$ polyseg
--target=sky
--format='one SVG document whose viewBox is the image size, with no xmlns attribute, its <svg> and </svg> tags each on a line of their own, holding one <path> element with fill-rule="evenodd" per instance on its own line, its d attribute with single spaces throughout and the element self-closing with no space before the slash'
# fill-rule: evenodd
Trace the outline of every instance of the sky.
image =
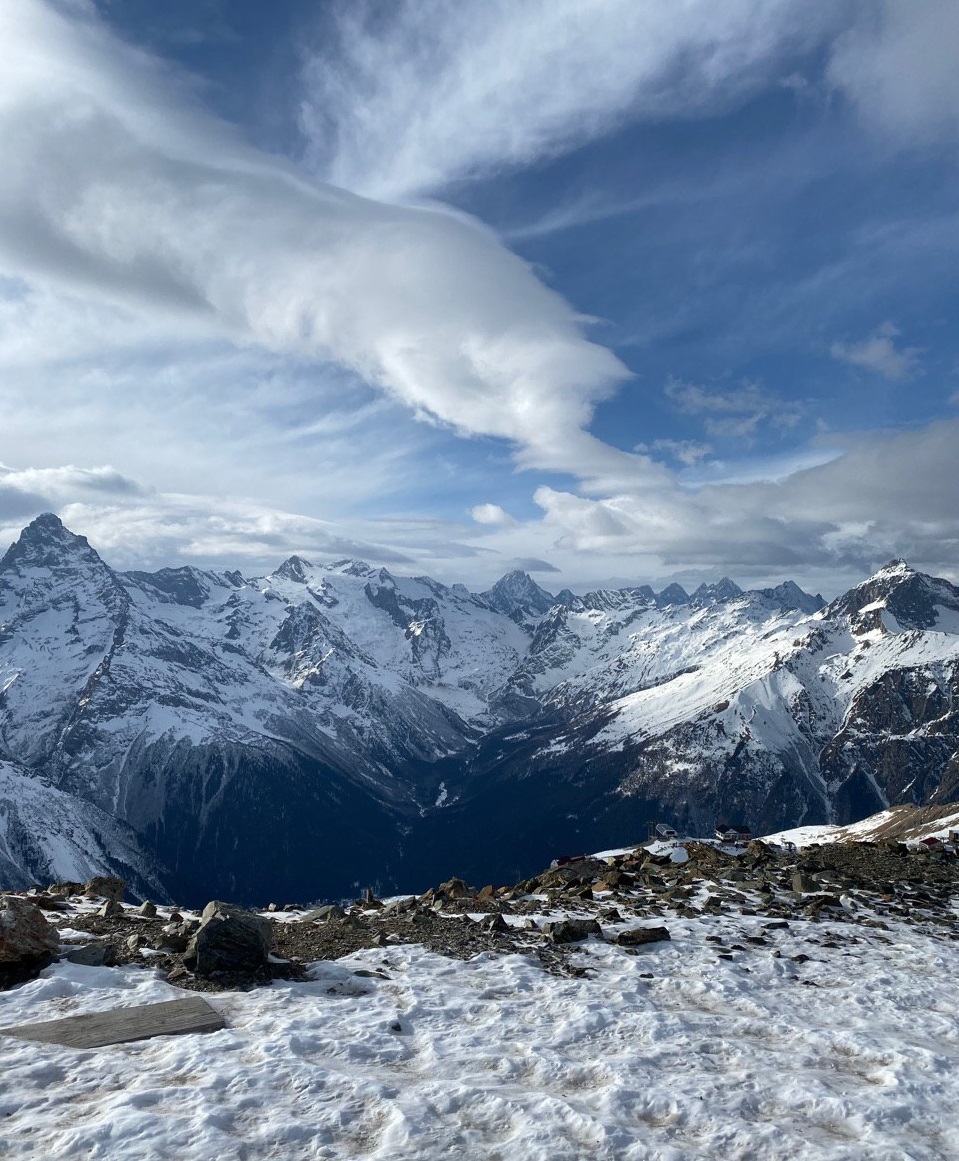
<svg viewBox="0 0 959 1161">
<path fill-rule="evenodd" d="M 0 33 L 0 546 L 40 511 L 53 510 L 119 567 L 185 565 L 267 572 L 294 551 L 318 563 L 348 556 L 481 589 L 511 568 L 526 568 L 546 588 L 710 580 L 725 574 L 748 586 L 789 578 L 831 596 L 898 555 L 919 569 L 959 580 L 959 203 L 959 4 L 945 0 L 420 0 L 2 0 Z"/>
</svg>

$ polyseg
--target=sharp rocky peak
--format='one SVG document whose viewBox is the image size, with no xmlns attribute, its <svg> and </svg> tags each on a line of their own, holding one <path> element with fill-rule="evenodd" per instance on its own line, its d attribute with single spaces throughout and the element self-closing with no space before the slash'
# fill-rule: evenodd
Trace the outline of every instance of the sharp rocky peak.
<svg viewBox="0 0 959 1161">
<path fill-rule="evenodd" d="M 0 562 L 0 571 L 17 570 L 33 567 L 51 568 L 82 563 L 97 565 L 104 569 L 108 568 L 84 536 L 75 534 L 65 527 L 59 517 L 48 512 L 40 515 L 24 528 L 17 541 L 10 546 Z"/>
<path fill-rule="evenodd" d="M 742 595 L 743 591 L 737 584 L 728 577 L 723 577 L 714 584 L 701 584 L 692 595 L 691 602 L 699 605 L 714 604 L 733 599 Z"/>
<path fill-rule="evenodd" d="M 305 559 L 296 554 L 292 555 L 277 568 L 274 575 L 301 583 L 306 583 L 308 579 L 308 574 L 312 567 L 312 563 Z"/>
<path fill-rule="evenodd" d="M 486 592 L 481 594 L 493 608 L 508 615 L 521 611 L 543 614 L 555 603 L 552 594 L 541 588 L 529 574 L 521 570 L 513 570 L 502 577 Z"/>
<path fill-rule="evenodd" d="M 861 631 L 879 627 L 881 610 L 887 610 L 903 629 L 927 629 L 935 627 L 939 619 L 939 609 L 944 608 L 959 612 L 959 588 L 942 578 L 931 577 L 912 568 L 903 559 L 893 559 L 865 581 L 851 589 L 831 603 L 825 611 L 827 615 L 847 615 Z"/>
</svg>

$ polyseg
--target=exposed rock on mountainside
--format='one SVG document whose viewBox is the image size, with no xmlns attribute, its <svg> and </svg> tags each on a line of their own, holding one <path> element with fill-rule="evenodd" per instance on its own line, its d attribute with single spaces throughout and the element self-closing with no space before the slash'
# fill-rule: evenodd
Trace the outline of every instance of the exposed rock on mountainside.
<svg viewBox="0 0 959 1161">
<path fill-rule="evenodd" d="M 558 851 L 627 841 L 657 818 L 703 833 L 721 816 L 766 832 L 802 823 L 851 821 L 890 804 L 937 802 L 959 793 L 959 589 L 894 562 L 826 608 L 791 582 L 747 593 L 726 578 L 689 596 L 676 585 L 658 594 L 646 586 L 553 597 L 523 573 L 511 573 L 483 594 L 346 560 L 319 566 L 294 556 L 264 579 L 186 568 L 124 573 L 113 571 L 88 544 L 49 514 L 34 520 L 0 562 L 0 867 L 11 886 L 45 878 L 84 879 L 98 869 L 122 875 L 137 894 L 185 899 L 349 895 L 362 886 L 402 887 L 454 862 L 474 879 L 517 878 Z M 374 853 L 359 883 L 352 855 L 358 848 Z"/>
</svg>

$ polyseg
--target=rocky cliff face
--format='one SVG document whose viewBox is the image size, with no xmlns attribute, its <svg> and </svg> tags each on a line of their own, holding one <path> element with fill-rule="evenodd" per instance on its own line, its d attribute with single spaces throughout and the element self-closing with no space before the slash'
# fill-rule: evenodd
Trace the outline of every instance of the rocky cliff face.
<svg viewBox="0 0 959 1161">
<path fill-rule="evenodd" d="M 318 566 L 294 556 L 263 579 L 187 568 L 119 574 L 50 514 L 31 523 L 0 563 L 0 762 L 0 870 L 31 879 L 68 862 L 67 848 L 105 866 L 112 856 L 147 882 L 183 899 L 222 894 L 244 900 L 254 889 L 282 899 L 353 892 L 359 885 L 355 852 L 362 849 L 363 876 L 386 888 L 455 864 L 480 879 L 508 878 L 568 847 L 600 846 L 644 836 L 646 820 L 658 817 L 695 830 L 711 828 L 718 814 L 765 831 L 808 822 L 846 822 L 898 802 L 933 802 L 959 793 L 959 590 L 895 562 L 827 607 L 792 583 L 745 593 L 727 579 L 689 595 L 676 586 L 657 594 L 649 586 L 554 597 L 524 574 L 510 574 L 483 594 L 346 560 Z M 29 845 L 29 823 L 49 800 L 52 831 L 71 835 L 58 856 Z"/>
</svg>

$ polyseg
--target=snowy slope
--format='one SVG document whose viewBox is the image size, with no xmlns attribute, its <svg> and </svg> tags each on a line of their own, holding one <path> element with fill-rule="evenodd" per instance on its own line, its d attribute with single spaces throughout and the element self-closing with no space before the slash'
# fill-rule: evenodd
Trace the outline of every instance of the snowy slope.
<svg viewBox="0 0 959 1161">
<path fill-rule="evenodd" d="M 85 882 L 96 875 L 118 875 L 126 880 L 135 894 L 161 899 L 166 895 L 154 862 L 139 846 L 132 830 L 84 800 L 63 792 L 9 763 L 0 762 L 0 881 L 8 888 L 17 889 L 58 881 Z"/>
<path fill-rule="evenodd" d="M 261 1157 L 426 1161 L 453 1156 L 475 1161 L 523 1157 L 533 1161 L 755 1161 L 756 1157 L 811 1161 L 944 1161 L 959 1154 L 959 1051 L 954 1031 L 959 992 L 953 943 L 922 924 L 891 921 L 881 930 L 849 927 L 829 919 L 764 929 L 761 916 L 670 921 L 671 941 L 640 949 L 639 954 L 592 940 L 572 956 L 584 978 L 551 976 L 528 957 L 483 955 L 466 962 L 445 959 L 413 945 L 365 951 L 314 968 L 313 980 L 209 997 L 228 1022 L 226 1030 L 84 1051 L 4 1040 L 4 1156 L 19 1161 L 86 1156 L 135 1161 L 147 1156 L 207 1161 Z M 172 999 L 185 994 L 141 968 L 96 969 L 60 963 L 22 987 L 0 994 L 0 1026 Z M 717 939 L 743 949 L 720 957 Z"/>
</svg>

